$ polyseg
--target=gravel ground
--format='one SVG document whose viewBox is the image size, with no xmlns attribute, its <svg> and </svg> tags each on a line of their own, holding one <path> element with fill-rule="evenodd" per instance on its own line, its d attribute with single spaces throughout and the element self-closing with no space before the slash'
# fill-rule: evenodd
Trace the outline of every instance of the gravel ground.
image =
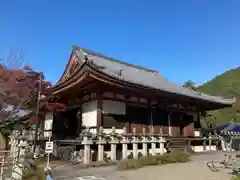
<svg viewBox="0 0 240 180">
<path fill-rule="evenodd" d="M 226 171 L 218 172 L 213 172 L 206 166 L 206 162 L 210 160 L 220 160 L 224 158 L 223 153 L 211 153 L 209 154 L 202 154 L 194 155 L 191 162 L 186 163 L 182 164 L 171 164 L 145 167 L 137 170 L 125 171 L 117 171 L 115 166 L 110 167 L 92 168 L 84 169 L 80 169 L 76 166 L 59 166 L 54 168 L 55 172 L 55 176 L 57 180 L 82 180 L 87 179 L 104 180 L 102 179 L 111 180 L 160 180 L 158 179 L 165 180 L 230 180 L 231 176 Z"/>
</svg>

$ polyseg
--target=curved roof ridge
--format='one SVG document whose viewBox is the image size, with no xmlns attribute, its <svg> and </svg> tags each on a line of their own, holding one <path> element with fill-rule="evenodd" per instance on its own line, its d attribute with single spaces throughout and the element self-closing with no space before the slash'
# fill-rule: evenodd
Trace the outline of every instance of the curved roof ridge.
<svg viewBox="0 0 240 180">
<path fill-rule="evenodd" d="M 132 64 L 124 61 L 118 60 L 112 57 L 104 55 L 100 53 L 95 52 L 86 48 L 79 47 L 79 46 L 74 45 L 72 46 L 76 49 L 74 50 L 81 50 L 88 54 L 95 56 L 97 56 L 105 59 L 111 61 L 121 64 L 122 64 L 132 67 L 139 69 L 144 70 L 148 72 L 155 73 L 160 73 L 156 70 L 155 70 L 148 68 L 137 65 Z"/>
</svg>

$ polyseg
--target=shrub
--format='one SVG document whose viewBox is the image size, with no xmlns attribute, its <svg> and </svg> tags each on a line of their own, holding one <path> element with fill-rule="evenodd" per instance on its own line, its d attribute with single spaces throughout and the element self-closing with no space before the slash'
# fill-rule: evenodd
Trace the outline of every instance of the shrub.
<svg viewBox="0 0 240 180">
<path fill-rule="evenodd" d="M 190 160 L 190 154 L 186 152 L 180 151 L 174 151 L 172 152 L 168 153 L 170 154 L 164 154 L 162 158 L 162 160 L 161 158 L 163 164 L 168 163 L 184 163 Z"/>
<path fill-rule="evenodd" d="M 28 166 L 25 166 L 25 168 L 23 172 L 23 179 L 26 180 L 45 180 L 46 178 L 45 172 L 43 168 L 38 166 L 41 162 L 41 158 L 39 159 L 33 159 L 33 154 L 31 153 L 29 153 L 25 155 L 25 162 L 29 163 L 28 164 Z"/>
<path fill-rule="evenodd" d="M 141 161 L 133 159 L 128 159 L 130 160 L 124 160 L 119 162 L 118 167 L 119 170 L 124 170 L 137 169 L 142 167 L 143 165 L 141 162 Z"/>
<path fill-rule="evenodd" d="M 159 164 L 174 163 L 182 163 L 186 162 L 190 160 L 190 154 L 186 152 L 180 151 L 173 151 L 168 154 L 160 155 L 156 155 L 155 157 L 157 160 Z"/>
<path fill-rule="evenodd" d="M 240 176 L 233 176 L 231 180 L 240 180 Z"/>
<path fill-rule="evenodd" d="M 141 162 L 140 163 L 143 165 L 141 166 L 155 165 L 159 164 L 159 162 L 157 156 L 147 156 L 146 157 L 142 157 L 139 159 L 137 160 Z"/>
<path fill-rule="evenodd" d="M 120 161 L 118 164 L 118 169 L 123 170 L 131 169 L 135 169 L 140 168 L 144 166 L 154 165 L 172 163 L 184 163 L 190 160 L 190 154 L 185 152 L 179 151 L 175 151 L 168 154 L 151 156 L 140 157 L 139 159 L 131 159 Z"/>
<path fill-rule="evenodd" d="M 240 180 L 240 168 L 236 168 L 238 169 L 233 169 L 233 170 L 231 174 L 235 176 L 232 177 L 232 180 Z"/>
<path fill-rule="evenodd" d="M 26 180 L 45 180 L 46 178 L 45 173 L 43 168 L 39 168 L 35 169 L 30 168 L 23 171 L 23 179 Z"/>
<path fill-rule="evenodd" d="M 165 155 L 158 155 L 154 156 L 158 162 L 158 164 L 163 164 L 172 163 L 170 162 L 169 162 L 168 158 L 169 160 L 169 155 L 167 154 L 163 154 Z"/>
</svg>

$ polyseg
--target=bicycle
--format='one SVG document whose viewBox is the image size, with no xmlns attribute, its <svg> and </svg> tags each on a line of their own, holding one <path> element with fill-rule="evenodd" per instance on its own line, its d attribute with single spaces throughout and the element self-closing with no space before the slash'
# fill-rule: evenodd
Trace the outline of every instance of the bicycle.
<svg viewBox="0 0 240 180">
<path fill-rule="evenodd" d="M 234 155 L 230 154 L 226 154 L 223 156 L 225 156 L 224 160 L 214 160 L 207 162 L 207 165 L 210 170 L 214 172 L 218 172 L 221 169 L 233 170 L 236 169 L 237 165 L 237 159 L 232 156 Z M 237 158 L 237 155 L 236 156 Z"/>
<path fill-rule="evenodd" d="M 207 162 L 207 164 L 208 168 L 214 172 L 218 172 L 221 169 L 233 170 L 238 168 L 237 165 L 237 159 L 238 157 L 239 159 L 240 155 L 235 155 L 235 158 L 234 156 L 231 152 L 232 142 L 232 137 L 228 135 L 217 135 L 220 141 L 221 139 L 222 149 L 227 151 L 229 150 L 231 151 L 227 153 L 223 156 L 225 156 L 224 160 L 214 160 Z"/>
</svg>

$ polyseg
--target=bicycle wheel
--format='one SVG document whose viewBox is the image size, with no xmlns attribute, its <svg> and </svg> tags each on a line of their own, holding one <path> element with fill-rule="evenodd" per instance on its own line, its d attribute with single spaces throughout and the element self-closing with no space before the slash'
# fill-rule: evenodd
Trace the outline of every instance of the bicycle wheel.
<svg viewBox="0 0 240 180">
<path fill-rule="evenodd" d="M 207 165 L 210 170 L 214 172 L 217 172 L 221 169 L 225 168 L 224 161 L 218 161 L 215 160 L 207 162 Z"/>
</svg>

